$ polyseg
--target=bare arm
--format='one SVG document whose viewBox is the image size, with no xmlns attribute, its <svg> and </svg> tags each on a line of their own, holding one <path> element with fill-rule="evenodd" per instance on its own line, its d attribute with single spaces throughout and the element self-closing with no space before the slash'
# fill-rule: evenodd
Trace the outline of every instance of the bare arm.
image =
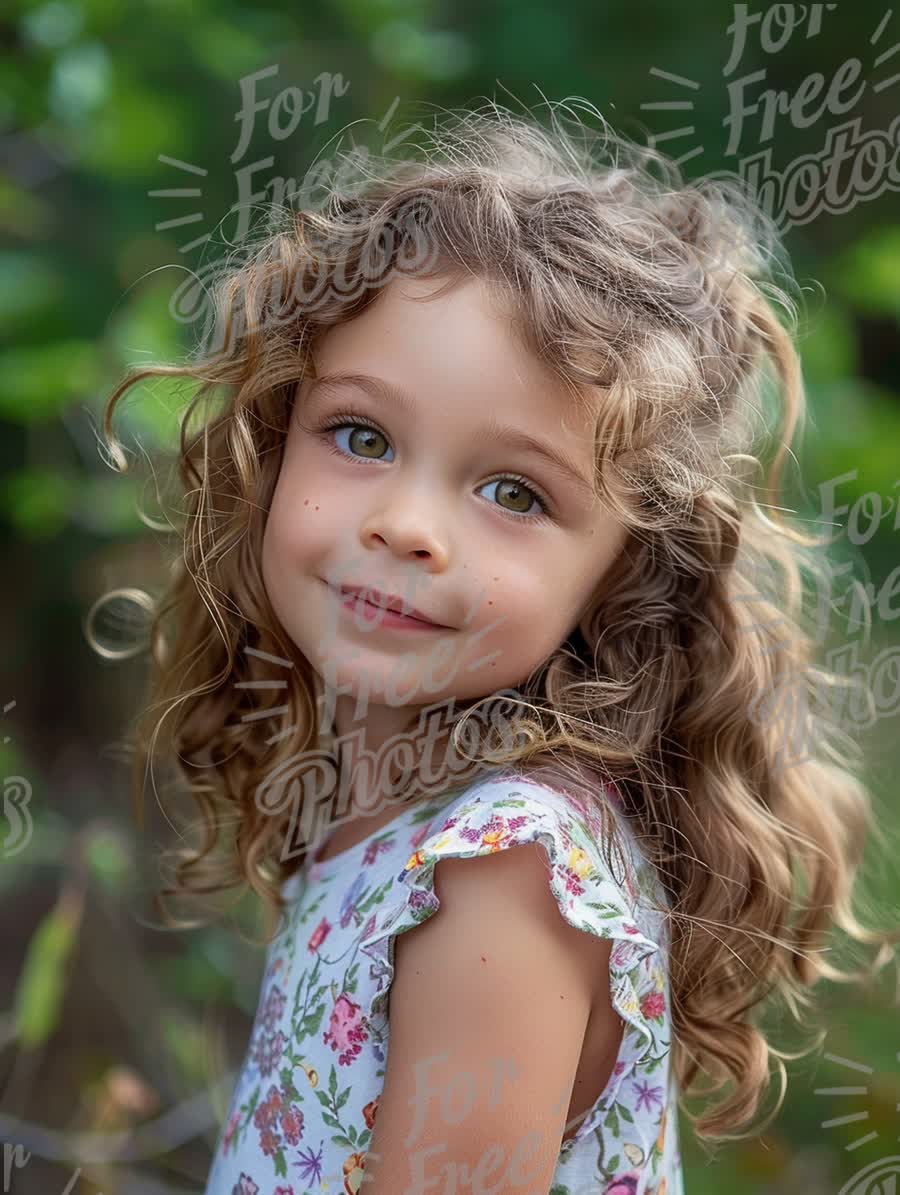
<svg viewBox="0 0 900 1195">
<path fill-rule="evenodd" d="M 441 859 L 435 866 L 434 881 L 441 908 L 426 922 L 396 937 L 389 1007 L 390 1028 L 384 1088 L 379 1100 L 363 1185 L 366 1195 L 437 1195 L 485 1186 L 522 1195 L 546 1194 L 552 1181 L 598 974 L 608 975 L 610 943 L 566 923 L 549 888 L 549 866 L 544 848 L 532 843 L 469 859 Z"/>
</svg>

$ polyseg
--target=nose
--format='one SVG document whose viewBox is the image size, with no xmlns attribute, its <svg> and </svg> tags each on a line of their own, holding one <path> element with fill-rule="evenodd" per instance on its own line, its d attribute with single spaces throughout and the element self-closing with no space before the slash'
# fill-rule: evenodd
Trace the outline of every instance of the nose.
<svg viewBox="0 0 900 1195">
<path fill-rule="evenodd" d="M 360 529 L 360 539 L 364 549 L 370 550 L 384 545 L 397 556 L 405 560 L 413 559 L 429 563 L 431 571 L 441 571 L 448 566 L 448 547 L 441 532 L 426 514 L 418 514 L 413 507 L 393 505 L 390 509 L 385 507 L 366 518 Z"/>
</svg>

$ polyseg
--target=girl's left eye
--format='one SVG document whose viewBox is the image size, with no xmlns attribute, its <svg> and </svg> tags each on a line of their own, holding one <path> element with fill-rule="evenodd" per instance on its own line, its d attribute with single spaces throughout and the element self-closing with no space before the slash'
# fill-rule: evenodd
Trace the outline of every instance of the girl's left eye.
<svg viewBox="0 0 900 1195">
<path fill-rule="evenodd" d="M 357 463 L 367 460 L 383 460 L 384 456 L 378 455 L 380 441 L 388 443 L 386 435 L 372 422 L 365 417 L 353 415 L 353 421 L 349 422 L 349 414 L 345 414 L 322 426 L 317 434 L 326 440 L 330 451 Z M 513 474 L 506 474 L 482 484 L 512 488 L 514 502 L 521 496 L 530 497 L 539 509 L 539 513 L 530 513 L 526 510 L 510 508 L 495 504 L 497 510 L 514 521 L 553 522 L 551 503 L 536 488 L 523 477 Z M 346 448 L 334 443 L 337 433 L 349 432 Z M 360 428 L 366 433 L 354 439 Z"/>
</svg>

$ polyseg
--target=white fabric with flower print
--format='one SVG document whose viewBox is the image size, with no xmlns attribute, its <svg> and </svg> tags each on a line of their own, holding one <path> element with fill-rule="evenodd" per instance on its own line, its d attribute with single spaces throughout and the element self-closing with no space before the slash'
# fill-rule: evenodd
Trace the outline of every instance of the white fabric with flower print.
<svg viewBox="0 0 900 1195">
<path fill-rule="evenodd" d="M 434 865 L 442 858 L 483 855 L 530 842 L 541 842 L 549 858 L 551 890 L 565 919 L 576 928 L 612 940 L 609 973 L 611 1002 L 625 1023 L 618 1055 L 606 1087 L 560 1152 L 550 1195 L 684 1195 L 677 1131 L 676 1090 L 670 1071 L 670 1026 L 666 897 L 654 870 L 642 856 L 612 785 L 587 802 L 544 781 L 499 771 L 461 791 L 406 808 L 391 824 L 323 863 L 310 858 L 285 884 L 286 922 L 270 944 L 262 990 L 246 1056 L 218 1142 L 204 1195 L 315 1195 L 359 1192 L 383 1082 L 389 1027 L 387 1014 L 395 938 L 433 915 L 440 905 L 433 884 Z M 623 856 L 607 855 L 602 844 L 609 831 L 599 805 L 613 818 Z M 440 1189 L 442 1166 L 434 1164 L 431 1189 Z"/>
</svg>

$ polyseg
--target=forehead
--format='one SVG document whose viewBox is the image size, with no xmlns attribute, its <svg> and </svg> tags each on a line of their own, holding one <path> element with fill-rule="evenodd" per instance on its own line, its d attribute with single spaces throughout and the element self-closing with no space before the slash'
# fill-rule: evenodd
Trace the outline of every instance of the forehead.
<svg viewBox="0 0 900 1195">
<path fill-rule="evenodd" d="M 504 422 L 514 421 L 535 434 L 593 442 L 600 391 L 574 387 L 564 381 L 527 346 L 510 308 L 497 289 L 476 276 L 393 279 L 361 314 L 322 333 L 314 354 L 315 375 L 348 371 L 374 375 L 415 396 L 423 411 L 437 409 L 452 417 L 492 416 Z"/>
</svg>

